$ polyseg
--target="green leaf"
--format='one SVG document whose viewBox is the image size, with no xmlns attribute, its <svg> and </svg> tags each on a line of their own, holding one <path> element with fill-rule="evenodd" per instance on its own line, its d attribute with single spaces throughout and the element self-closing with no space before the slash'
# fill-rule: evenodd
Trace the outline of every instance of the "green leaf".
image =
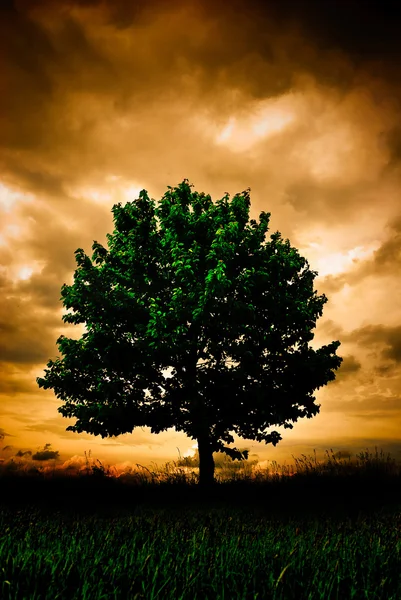
<svg viewBox="0 0 401 600">
<path fill-rule="evenodd" d="M 270 213 L 263 213 L 249 224 L 250 188 L 230 200 L 228 194 L 215 204 L 209 196 L 193 192 L 187 179 L 176 187 L 170 187 L 157 206 L 144 189 L 135 201 L 112 206 L 115 231 L 107 236 L 108 250 L 94 241 L 92 262 L 80 247 L 74 252 L 77 265 L 73 286 L 61 286 L 61 301 L 72 312 L 61 317 L 65 323 L 86 325 L 88 330 L 80 339 L 58 338 L 57 343 L 63 358 L 48 362 L 44 377 L 37 379 L 38 386 L 52 390 L 63 405 L 58 410 L 63 416 L 76 419 L 76 425 L 66 429 L 106 437 L 132 432 L 136 427 L 149 427 L 155 434 L 173 428 L 198 441 L 200 455 L 213 460 L 212 451 L 219 449 L 234 459 L 247 460 L 249 455 L 224 445 L 233 441 L 230 431 L 241 437 L 276 445 L 282 436 L 268 429 L 275 426 L 290 428 L 299 418 L 316 416 L 321 406 L 315 403 L 314 391 L 334 380 L 343 359 L 336 355 L 339 340 L 315 350 L 308 345 L 313 337 L 311 333 L 328 299 L 313 292 L 313 281 L 317 274 L 278 231 L 266 242 Z M 172 369 L 172 377 L 164 378 L 165 369 Z"/>
</svg>

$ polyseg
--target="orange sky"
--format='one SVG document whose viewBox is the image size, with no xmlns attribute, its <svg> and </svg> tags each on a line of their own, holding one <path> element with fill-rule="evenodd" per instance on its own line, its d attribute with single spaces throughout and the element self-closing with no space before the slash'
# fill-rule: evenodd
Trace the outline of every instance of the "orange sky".
<svg viewBox="0 0 401 600">
<path fill-rule="evenodd" d="M 401 48 L 393 2 L 378 0 L 367 3 L 338 1 L 278 3 L 239 1 L 232 3 L 168 1 L 126 2 L 7 0 L 0 10 L 0 407 L 1 460 L 46 465 L 85 464 L 85 450 L 109 466 L 161 465 L 193 451 L 194 441 L 173 429 L 154 436 L 147 427 L 112 439 L 64 431 L 76 420 L 63 418 L 57 411 L 61 403 L 50 390 L 39 389 L 35 378 L 43 375 L 47 361 L 61 355 L 55 341 L 62 334 L 79 339 L 86 328 L 62 323 L 61 285 L 72 283 L 76 265 L 74 251 L 81 246 L 90 257 L 94 239 L 107 247 L 106 233 L 114 231 L 112 204 L 134 200 L 143 187 L 156 200 L 187 177 L 196 191 L 211 194 L 213 200 L 251 188 L 250 218 L 258 219 L 261 210 L 271 212 L 269 235 L 278 229 L 318 272 L 314 289 L 328 296 L 311 345 L 316 348 L 335 340 L 342 341 L 337 353 L 344 359 L 334 381 L 315 393 L 321 414 L 297 422 L 292 430 L 276 428 L 284 437 L 276 447 L 235 437 L 235 447 L 250 448 L 250 458 L 289 464 L 303 453 L 324 458 L 326 449 L 349 451 L 353 455 L 376 445 L 401 461 L 401 308 L 400 299 L 401 229 Z"/>
</svg>

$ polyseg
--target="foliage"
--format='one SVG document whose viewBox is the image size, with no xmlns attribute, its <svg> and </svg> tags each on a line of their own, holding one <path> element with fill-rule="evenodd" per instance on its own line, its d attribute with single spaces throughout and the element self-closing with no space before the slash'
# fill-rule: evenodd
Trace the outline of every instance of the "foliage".
<svg viewBox="0 0 401 600">
<path fill-rule="evenodd" d="M 267 432 L 273 425 L 291 428 L 300 417 L 310 418 L 320 412 L 312 392 L 335 379 L 334 372 L 343 360 L 335 354 L 340 342 L 334 341 L 316 350 L 307 345 L 315 337 L 311 332 L 327 298 L 313 292 L 313 280 L 317 274 L 279 232 L 272 234 L 270 242 L 264 242 L 271 213 L 260 212 L 259 223 L 252 219 L 249 225 L 250 189 L 235 195 L 230 203 L 227 194 L 215 204 L 203 193 L 192 193 L 187 179 L 176 188 L 169 187 L 158 208 L 143 189 L 136 201 L 113 206 L 115 229 L 112 235 L 107 234 L 109 250 L 94 241 L 92 260 L 79 248 L 75 253 L 78 266 L 72 286 L 62 285 L 61 297 L 65 307 L 74 311 L 61 317 L 65 323 L 86 323 L 87 331 L 79 341 L 60 336 L 56 342 L 64 357 L 48 363 L 45 378 L 36 378 L 40 388 L 52 388 L 65 405 L 57 410 L 64 416 L 78 419 L 66 430 L 113 437 L 146 425 L 156 434 L 173 427 L 198 441 L 201 472 L 213 464 L 212 452 L 224 452 L 233 459 L 246 459 L 249 454 L 225 445 L 234 441 L 230 431 L 242 437 L 276 445 L 282 436 L 276 431 Z M 172 367 L 172 377 L 165 378 L 162 371 Z"/>
</svg>

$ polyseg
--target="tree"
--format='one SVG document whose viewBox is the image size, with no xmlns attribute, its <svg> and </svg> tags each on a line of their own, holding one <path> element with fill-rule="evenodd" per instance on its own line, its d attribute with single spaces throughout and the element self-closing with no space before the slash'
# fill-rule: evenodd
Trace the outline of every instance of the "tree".
<svg viewBox="0 0 401 600">
<path fill-rule="evenodd" d="M 60 335 L 57 344 L 64 357 L 47 363 L 45 378 L 37 378 L 39 387 L 54 389 L 56 396 L 66 403 L 57 409 L 63 416 L 77 418 L 76 424 L 66 430 L 113 437 L 147 425 L 155 434 L 172 427 L 197 441 L 200 461 L 199 482 L 202 487 L 214 483 L 214 452 L 223 452 L 235 460 L 248 459 L 248 453 L 224 445 L 234 441 L 230 430 L 242 437 L 276 445 L 282 438 L 278 431 L 266 432 L 273 425 L 289 428 L 301 417 L 310 418 L 320 412 L 312 392 L 336 378 L 333 372 L 343 361 L 335 353 L 341 342 L 335 341 L 315 351 L 307 345 L 314 336 L 311 332 L 327 298 L 313 292 L 313 280 L 317 274 L 279 232 L 272 234 L 270 242 L 264 241 L 271 213 L 260 212 L 259 223 L 252 219 L 249 224 L 250 188 L 229 200 L 229 193 L 214 204 L 208 194 L 193 192 L 185 178 L 176 188 L 169 187 L 157 208 L 144 189 L 133 203 L 113 205 L 115 229 L 113 235 L 107 234 L 109 250 L 94 241 L 92 262 L 81 248 L 75 251 L 78 268 L 74 275 L 74 285 L 62 285 L 60 301 L 74 312 L 63 315 L 62 320 L 70 324 L 86 323 L 87 332 L 78 341 Z M 162 371 L 172 367 L 172 377 L 165 378 Z"/>
</svg>

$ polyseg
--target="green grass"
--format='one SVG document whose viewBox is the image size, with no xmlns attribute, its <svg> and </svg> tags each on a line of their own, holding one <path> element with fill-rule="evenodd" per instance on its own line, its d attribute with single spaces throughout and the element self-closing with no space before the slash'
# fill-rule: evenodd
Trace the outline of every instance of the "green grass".
<svg viewBox="0 0 401 600">
<path fill-rule="evenodd" d="M 220 478 L 212 490 L 201 492 L 196 486 L 197 476 L 187 477 L 184 472 L 173 473 L 167 464 L 164 475 L 141 469 L 132 474 L 131 482 L 113 479 L 103 468 L 95 467 L 84 477 L 47 477 L 2 472 L 0 479 L 0 597 L 5 600 L 111 599 L 251 599 L 344 600 L 349 599 L 401 599 L 401 467 L 377 454 L 361 454 L 359 463 L 338 461 L 333 457 L 323 465 L 305 459 L 296 461 L 296 474 L 251 477 L 241 470 L 229 479 Z"/>
</svg>

